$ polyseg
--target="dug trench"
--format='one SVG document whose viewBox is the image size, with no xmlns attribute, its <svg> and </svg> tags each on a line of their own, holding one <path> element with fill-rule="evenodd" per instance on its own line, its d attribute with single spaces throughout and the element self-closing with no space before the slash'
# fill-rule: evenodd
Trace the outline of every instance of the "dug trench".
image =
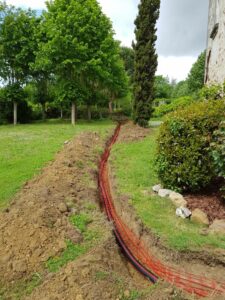
<svg viewBox="0 0 225 300">
<path fill-rule="evenodd" d="M 138 216 L 131 202 L 132 202 L 130 196 L 121 194 L 118 187 L 119 186 L 116 174 L 115 166 L 113 162 L 114 158 L 112 154 L 111 155 L 108 172 L 110 179 L 110 187 L 114 205 L 118 214 L 126 225 L 132 230 L 139 239 L 151 253 L 152 256 L 154 256 L 166 265 L 171 266 L 178 270 L 182 270 L 185 272 L 194 274 L 217 280 L 220 282 L 225 278 L 225 251 L 221 249 L 203 249 L 200 251 L 176 251 L 166 246 L 161 238 L 152 233 L 150 229 L 146 227 Z M 122 127 L 118 138 L 117 143 L 128 143 L 138 141 L 143 139 L 152 133 L 150 129 L 142 129 L 129 123 Z M 209 299 L 224 299 L 225 296 L 214 296 L 212 294 Z"/>
<path fill-rule="evenodd" d="M 65 145 L 63 150 L 56 155 L 55 160 L 45 167 L 39 175 L 25 184 L 21 191 L 17 194 L 9 206 L 0 215 L 0 300 L 25 299 L 36 300 L 83 300 L 108 299 L 112 300 L 157 299 L 173 299 L 177 292 L 166 284 L 158 284 L 158 290 L 139 274 L 133 268 L 122 255 L 112 233 L 112 225 L 107 221 L 104 213 L 100 210 L 98 186 L 98 168 L 101 156 L 107 142 L 113 133 L 113 129 L 103 133 L 93 132 L 84 132 Z"/>
<path fill-rule="evenodd" d="M 135 270 L 123 256 L 112 233 L 113 224 L 108 223 L 105 215 L 100 209 L 98 185 L 98 168 L 101 156 L 107 142 L 113 133 L 113 129 L 102 134 L 95 132 L 89 132 L 83 133 L 67 144 L 62 151 L 57 154 L 54 161 L 44 168 L 41 174 L 25 184 L 23 188 L 16 196 L 9 207 L 0 213 L 0 299 L 55 300 L 59 299 L 72 300 L 92 300 L 105 299 L 113 300 L 194 299 L 193 297 L 186 295 L 167 284 L 160 282 L 154 287 Z M 123 200 L 117 207 L 122 216 L 127 218 L 126 222 L 144 238 L 147 233 L 140 221 L 136 219 L 134 211 Z M 121 133 L 120 138 L 131 140 L 142 138 L 149 132 L 136 127 L 135 132 L 125 125 Z M 174 258 L 168 257 L 168 253 L 161 251 L 162 260 L 174 262 Z M 150 237 L 151 245 L 158 254 L 156 239 Z M 112 186 L 116 190 L 115 179 Z"/>
</svg>

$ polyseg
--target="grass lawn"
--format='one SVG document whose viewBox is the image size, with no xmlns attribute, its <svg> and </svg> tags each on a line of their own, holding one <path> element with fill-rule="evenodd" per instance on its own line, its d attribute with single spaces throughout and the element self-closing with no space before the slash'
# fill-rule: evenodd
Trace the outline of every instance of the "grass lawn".
<svg viewBox="0 0 225 300">
<path fill-rule="evenodd" d="M 154 195 L 144 195 L 143 190 L 151 190 L 152 185 L 159 183 L 156 175 L 154 157 L 155 157 L 157 129 L 152 129 L 150 136 L 141 141 L 130 143 L 124 143 L 116 144 L 113 148 L 111 158 L 111 163 L 115 169 L 119 193 L 129 195 L 137 213 L 147 227 L 149 227 L 156 235 L 160 236 L 163 241 L 168 247 L 179 250 L 184 250 L 188 249 L 199 250 L 204 247 L 216 248 L 221 248 L 225 249 L 225 237 L 220 236 L 204 236 L 199 233 L 203 227 L 192 223 L 188 220 L 183 220 L 175 216 L 175 208 L 168 199 L 163 199 Z"/>
<path fill-rule="evenodd" d="M 106 130 L 114 126 L 111 121 L 101 121 L 88 123 L 84 122 L 80 122 L 75 127 L 65 122 L 52 122 L 50 121 L 45 123 L 38 123 L 29 125 L 7 126 L 0 126 L 0 208 L 5 207 L 24 183 L 40 171 L 46 163 L 54 158 L 55 153 L 63 147 L 65 141 L 72 138 L 77 134 L 83 131 L 95 131 L 105 135 Z"/>
</svg>

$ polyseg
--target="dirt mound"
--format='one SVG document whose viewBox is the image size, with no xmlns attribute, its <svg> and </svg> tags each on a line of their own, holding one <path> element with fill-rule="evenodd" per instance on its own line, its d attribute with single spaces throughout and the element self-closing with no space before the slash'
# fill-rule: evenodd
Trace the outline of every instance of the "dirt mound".
<svg viewBox="0 0 225 300">
<path fill-rule="evenodd" d="M 166 285 L 160 285 L 157 294 L 149 282 L 138 273 L 134 269 L 122 256 L 112 233 L 112 225 L 107 222 L 104 214 L 100 212 L 97 179 L 98 162 L 106 141 L 113 132 L 109 132 L 109 136 L 104 138 L 95 133 L 84 133 L 71 142 L 56 156 L 56 160 L 47 166 L 40 175 L 30 182 L 26 183 L 11 205 L 5 212 L 0 214 L 0 299 L 11 299 L 48 300 L 52 299 L 79 300 L 85 299 L 96 300 L 102 299 L 106 300 L 153 299 L 173 299 L 178 293 Z M 93 229 L 101 228 L 101 235 L 96 243 L 92 236 L 93 245 L 86 254 L 60 268 L 58 272 L 52 274 L 46 267 L 46 262 L 51 258 L 56 258 L 61 256 L 67 246 L 66 240 L 70 240 L 76 245 L 82 244 L 83 234 L 70 223 L 70 216 L 79 215 L 90 210 L 94 221 L 87 226 Z"/>
<path fill-rule="evenodd" d="M 26 184 L 10 206 L 5 212 L 0 214 L 0 274 L 1 282 L 7 282 L 18 279 L 43 269 L 44 262 L 62 252 L 66 247 L 65 239 L 80 240 L 80 234 L 70 223 L 68 218 L 70 207 L 77 203 L 81 210 L 83 199 L 96 202 L 97 194 L 95 173 L 99 156 L 99 147 L 103 148 L 105 141 L 96 133 L 84 133 L 74 140 L 65 146 L 64 150 L 56 156 L 56 160 L 44 169 L 41 175 Z M 94 163 L 95 167 L 90 164 Z"/>
<path fill-rule="evenodd" d="M 128 122 L 124 125 L 121 128 L 120 134 L 118 140 L 118 142 L 132 142 L 141 140 L 147 136 L 150 132 L 150 129 L 148 128 L 143 128 L 137 125 L 134 125 L 132 121 Z"/>
</svg>

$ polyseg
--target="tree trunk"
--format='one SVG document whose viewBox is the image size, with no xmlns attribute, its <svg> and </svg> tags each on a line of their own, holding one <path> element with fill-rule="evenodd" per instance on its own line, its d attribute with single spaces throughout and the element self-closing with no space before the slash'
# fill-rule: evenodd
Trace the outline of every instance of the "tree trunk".
<svg viewBox="0 0 225 300">
<path fill-rule="evenodd" d="M 13 107 L 14 121 L 14 125 L 17 125 L 17 102 L 14 102 L 13 105 L 14 109 Z"/>
<path fill-rule="evenodd" d="M 91 110 L 91 106 L 89 105 L 87 105 L 87 111 L 88 121 L 91 121 L 92 117 Z"/>
<path fill-rule="evenodd" d="M 60 112 L 60 119 L 63 119 L 63 109 L 61 107 Z"/>
<path fill-rule="evenodd" d="M 46 110 L 45 103 L 43 103 L 41 104 L 42 110 L 42 119 L 43 121 L 46 120 Z"/>
<path fill-rule="evenodd" d="M 71 121 L 72 125 L 75 125 L 76 118 L 75 113 L 76 115 L 76 109 L 74 101 L 72 104 L 71 111 Z"/>
<path fill-rule="evenodd" d="M 109 101 L 109 113 L 112 114 L 113 112 L 112 101 Z"/>
</svg>

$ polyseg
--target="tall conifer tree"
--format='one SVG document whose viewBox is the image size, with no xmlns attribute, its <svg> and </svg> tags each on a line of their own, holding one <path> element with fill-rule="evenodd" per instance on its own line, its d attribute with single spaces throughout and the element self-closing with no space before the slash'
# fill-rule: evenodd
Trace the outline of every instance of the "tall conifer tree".
<svg viewBox="0 0 225 300">
<path fill-rule="evenodd" d="M 155 45 L 157 39 L 156 32 L 156 23 L 158 19 L 159 15 L 160 7 L 160 0 L 141 0 L 139 7 L 139 13 L 136 19 L 135 23 L 136 27 L 135 32 L 136 38 L 136 42 L 133 46 L 135 51 L 135 76 L 134 91 L 135 95 L 134 110 L 134 121 L 143 127 L 147 127 L 151 114 L 152 110 L 152 106 L 154 85 L 154 80 L 155 74 L 157 67 L 157 56 L 156 52 Z"/>
</svg>

